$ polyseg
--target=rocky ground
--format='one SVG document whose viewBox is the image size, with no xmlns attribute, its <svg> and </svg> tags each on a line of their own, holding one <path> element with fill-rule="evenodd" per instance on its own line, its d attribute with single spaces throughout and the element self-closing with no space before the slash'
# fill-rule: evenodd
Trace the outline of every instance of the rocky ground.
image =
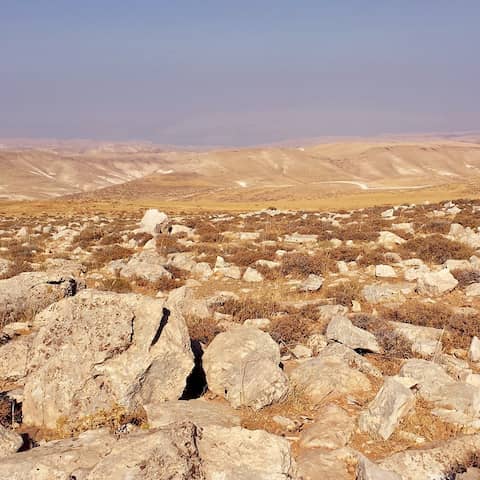
<svg viewBox="0 0 480 480">
<path fill-rule="evenodd" d="M 210 480 L 351 479 L 372 480 L 479 479 L 480 470 L 480 202 L 461 201 L 332 212 L 265 211 L 241 214 L 189 214 L 169 216 L 157 211 L 72 216 L 57 215 L 2 217 L 0 226 L 0 479 L 176 479 Z"/>
</svg>

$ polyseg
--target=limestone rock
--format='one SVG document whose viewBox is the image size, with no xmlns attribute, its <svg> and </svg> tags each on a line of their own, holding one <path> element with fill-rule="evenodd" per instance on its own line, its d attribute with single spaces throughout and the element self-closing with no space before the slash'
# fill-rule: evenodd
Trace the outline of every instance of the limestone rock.
<svg viewBox="0 0 480 480">
<path fill-rule="evenodd" d="M 300 447 L 305 448 L 320 448 L 330 450 L 337 449 L 346 446 L 354 432 L 355 423 L 351 416 L 342 408 L 334 404 L 329 404 L 320 409 L 314 422 L 306 427 L 301 433 L 299 440 Z"/>
<path fill-rule="evenodd" d="M 366 350 L 377 353 L 381 352 L 382 350 L 373 334 L 363 329 L 356 327 L 352 323 L 347 317 L 338 315 L 331 320 L 327 328 L 326 335 L 327 339 L 334 340 L 347 346 L 353 349 L 359 349 Z"/>
<path fill-rule="evenodd" d="M 196 425 L 200 427 L 215 425 L 225 427 L 240 426 L 240 419 L 236 411 L 227 405 L 209 402 L 203 399 L 171 401 L 167 402 L 157 402 L 153 398 L 153 402 L 144 406 L 147 416 L 149 426 L 155 428 L 164 427 L 171 424 L 180 423 L 188 419 Z"/>
<path fill-rule="evenodd" d="M 205 351 L 203 358 L 203 364 L 209 389 L 218 395 L 224 396 L 234 408 L 244 405 L 259 409 L 281 399 L 288 390 L 288 382 L 286 376 L 279 367 L 280 359 L 279 347 L 268 334 L 252 327 L 240 326 L 217 335 Z"/>
<path fill-rule="evenodd" d="M 63 272 L 53 271 L 49 272 L 26 272 L 4 280 L 0 280 L 0 318 L 2 318 L 4 324 L 17 321 L 21 318 L 33 316 L 47 306 L 65 297 L 74 295 L 80 289 L 85 287 L 78 277 L 73 276 L 67 271 Z"/>
<path fill-rule="evenodd" d="M 156 209 L 148 209 L 145 213 L 140 223 L 139 231 L 153 235 L 156 235 L 162 233 L 166 233 L 168 230 L 168 225 L 169 221 L 168 217 L 165 213 L 161 212 Z"/>
<path fill-rule="evenodd" d="M 387 377 L 382 387 L 368 407 L 361 414 L 359 420 L 360 430 L 368 432 L 375 437 L 380 437 L 385 441 L 391 436 L 399 422 L 411 409 L 415 403 L 415 398 L 408 385 L 405 385 L 404 379 L 397 379 L 394 377 Z"/>
<path fill-rule="evenodd" d="M 212 425 L 204 428 L 199 443 L 199 450 L 202 461 L 206 480 L 292 480 L 296 479 L 296 467 L 290 452 L 290 446 L 286 439 L 273 435 L 261 430 L 248 430 L 240 427 L 226 428 Z"/>
<path fill-rule="evenodd" d="M 264 279 L 263 275 L 255 269 L 251 267 L 248 267 L 245 272 L 243 276 L 243 281 L 250 282 L 262 282 Z"/>
<path fill-rule="evenodd" d="M 300 285 L 300 291 L 308 292 L 312 292 L 317 291 L 322 287 L 323 283 L 323 277 L 314 274 L 310 274 L 306 280 Z"/>
<path fill-rule="evenodd" d="M 428 272 L 419 277 L 417 281 L 417 289 L 420 294 L 432 296 L 438 296 L 449 292 L 456 288 L 458 281 L 447 269 L 445 269 L 435 272 Z"/>
<path fill-rule="evenodd" d="M 371 386 L 370 382 L 366 376 L 358 371 L 349 367 L 343 360 L 333 357 L 327 357 L 325 358 L 314 358 L 303 361 L 290 373 L 290 379 L 293 385 L 308 396 L 314 402 L 319 402 L 324 401 L 326 397 L 332 398 L 358 392 L 370 391 Z"/>
<path fill-rule="evenodd" d="M 138 295 L 85 290 L 76 296 L 52 305 L 38 315 L 35 320 L 41 327 L 33 342 L 24 392 L 23 413 L 24 423 L 41 427 L 55 428 L 57 421 L 63 417 L 74 420 L 101 410 L 109 410 L 114 403 L 128 408 L 148 403 L 154 398 L 158 401 L 174 400 L 181 396 L 194 363 L 187 328 L 182 316 L 176 311 L 167 309 L 162 301 Z"/>
<path fill-rule="evenodd" d="M 21 436 L 16 433 L 12 431 L 7 429 L 0 424 L 0 458 L 5 457 L 9 455 L 18 451 L 23 444 L 23 440 Z"/>
</svg>

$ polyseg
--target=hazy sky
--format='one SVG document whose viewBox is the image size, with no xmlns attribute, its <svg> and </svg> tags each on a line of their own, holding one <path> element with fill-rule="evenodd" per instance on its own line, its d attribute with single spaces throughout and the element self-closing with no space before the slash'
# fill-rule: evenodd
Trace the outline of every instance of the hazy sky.
<svg viewBox="0 0 480 480">
<path fill-rule="evenodd" d="M 86 138 L 116 140 L 142 139 L 171 144 L 211 144 L 242 145 L 316 136 L 480 130 L 480 0 L 449 0 L 240 0 L 155 0 L 0 0 L 0 137 Z"/>
</svg>

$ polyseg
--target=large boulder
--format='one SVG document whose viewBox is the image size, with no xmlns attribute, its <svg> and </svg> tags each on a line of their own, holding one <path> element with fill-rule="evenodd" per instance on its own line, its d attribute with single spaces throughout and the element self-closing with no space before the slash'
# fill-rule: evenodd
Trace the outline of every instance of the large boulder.
<svg viewBox="0 0 480 480">
<path fill-rule="evenodd" d="M 139 231 L 153 235 L 155 235 L 168 232 L 168 228 L 169 222 L 168 216 L 163 212 L 161 212 L 156 209 L 148 209 L 140 222 L 140 226 Z"/>
<path fill-rule="evenodd" d="M 0 480 L 58 480 L 62 479 L 95 480 L 128 479 L 135 480 L 169 480 L 173 479 L 186 480 L 205 480 L 199 456 L 197 442 L 198 430 L 194 424 L 185 422 L 168 429 L 155 429 L 145 432 L 137 431 L 117 438 L 105 429 L 85 432 L 78 438 L 48 442 L 34 449 L 8 456 L 0 461 Z"/>
<path fill-rule="evenodd" d="M 71 296 L 75 295 L 78 290 L 85 287 L 83 282 L 79 280 L 78 276 L 74 276 L 68 271 L 50 271 L 46 272 L 26 272 L 4 280 L 0 280 L 0 323 L 4 324 L 17 321 L 30 321 L 34 315 L 49 305 L 65 297 Z"/>
<path fill-rule="evenodd" d="M 243 405 L 258 409 L 278 401 L 286 394 L 288 387 L 287 378 L 279 366 L 280 362 L 280 354 L 279 347 L 269 334 L 255 328 L 246 326 L 239 326 L 217 335 L 205 351 L 203 358 L 203 364 L 209 389 L 218 395 L 224 396 L 235 409 Z"/>
<path fill-rule="evenodd" d="M 109 480 L 113 479 L 136 480 L 295 480 L 296 469 L 287 440 L 260 430 L 252 431 L 237 427 L 229 428 L 218 426 L 199 427 L 188 421 L 145 431 L 138 429 L 126 434 L 113 434 L 104 429 L 85 432 L 77 438 L 47 442 L 36 448 L 4 457 L 0 463 L 0 480 L 55 480 L 66 479 L 89 480 Z"/>
<path fill-rule="evenodd" d="M 194 365 L 188 332 L 183 318 L 177 311 L 167 309 L 162 301 L 138 295 L 85 290 L 75 297 L 63 300 L 50 306 L 35 317 L 35 322 L 40 328 L 33 342 L 24 392 L 23 413 L 25 423 L 54 429 L 60 419 L 74 420 L 118 405 L 131 408 L 153 401 L 175 400 L 181 396 L 186 385 L 186 380 Z"/>
</svg>

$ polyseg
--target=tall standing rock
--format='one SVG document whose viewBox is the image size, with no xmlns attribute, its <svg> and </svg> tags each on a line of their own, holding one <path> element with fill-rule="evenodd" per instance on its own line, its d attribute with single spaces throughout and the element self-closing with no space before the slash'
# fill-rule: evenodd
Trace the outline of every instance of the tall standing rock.
<svg viewBox="0 0 480 480">
<path fill-rule="evenodd" d="M 101 410 L 108 410 L 115 404 L 129 408 L 155 401 L 177 400 L 182 394 L 186 384 L 186 380 L 194 365 L 188 332 L 183 317 L 175 311 L 167 309 L 162 301 L 134 294 L 123 295 L 114 293 L 86 290 L 75 297 L 63 300 L 51 306 L 36 316 L 35 323 L 41 326 L 32 346 L 32 353 L 25 385 L 23 407 L 24 423 L 53 429 L 62 417 L 73 421 Z"/>
</svg>

